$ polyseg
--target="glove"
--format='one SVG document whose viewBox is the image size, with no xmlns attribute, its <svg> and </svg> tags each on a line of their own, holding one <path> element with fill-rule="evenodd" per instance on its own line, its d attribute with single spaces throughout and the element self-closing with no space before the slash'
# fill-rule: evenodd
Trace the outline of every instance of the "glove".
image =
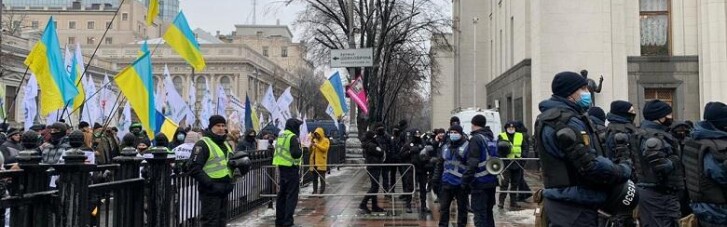
<svg viewBox="0 0 727 227">
<path fill-rule="evenodd" d="M 591 161 L 597 157 L 590 152 L 588 147 L 585 146 L 581 136 L 577 134 L 573 129 L 565 127 L 561 129 L 556 132 L 556 136 L 559 147 L 563 150 L 565 154 L 567 159 L 573 162 L 576 167 L 580 169 L 588 169 L 593 165 Z"/>
</svg>

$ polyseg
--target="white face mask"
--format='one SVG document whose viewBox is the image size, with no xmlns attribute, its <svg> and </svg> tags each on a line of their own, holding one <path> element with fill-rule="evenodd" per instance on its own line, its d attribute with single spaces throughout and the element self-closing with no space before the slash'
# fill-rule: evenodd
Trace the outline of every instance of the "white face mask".
<svg viewBox="0 0 727 227">
<path fill-rule="evenodd" d="M 515 130 L 513 129 L 507 129 L 507 133 L 510 134 L 514 134 L 515 132 Z"/>
</svg>

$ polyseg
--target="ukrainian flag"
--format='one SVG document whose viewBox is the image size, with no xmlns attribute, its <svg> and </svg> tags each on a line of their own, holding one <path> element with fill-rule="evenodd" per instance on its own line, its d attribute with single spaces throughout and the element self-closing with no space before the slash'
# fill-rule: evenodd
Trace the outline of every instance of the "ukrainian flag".
<svg viewBox="0 0 727 227">
<path fill-rule="evenodd" d="M 338 97 L 343 113 L 349 112 L 348 111 L 348 107 L 345 101 L 345 98 L 344 91 L 339 72 L 335 72 L 328 80 L 330 81 Z"/>
<path fill-rule="evenodd" d="M 147 15 L 146 20 L 147 27 L 152 25 L 154 20 L 157 16 L 159 12 L 159 0 L 150 0 L 149 2 Z"/>
<path fill-rule="evenodd" d="M 336 93 L 335 89 L 330 80 L 325 80 L 327 81 L 324 81 L 320 88 L 321 93 L 322 93 L 325 98 L 329 103 L 332 106 L 334 113 L 335 116 L 339 116 L 343 115 L 344 111 L 343 111 L 341 103 L 337 93 Z"/>
<path fill-rule="evenodd" d="M 77 58 L 73 57 L 72 62 L 71 70 L 70 74 L 70 78 L 76 86 L 77 91 L 78 89 L 78 94 L 72 101 L 72 103 L 68 102 L 68 106 L 72 106 L 73 110 L 80 108 L 80 106 L 84 103 L 85 99 L 85 94 L 84 90 L 83 85 L 81 82 L 81 71 L 79 65 L 77 61 Z"/>
<path fill-rule="evenodd" d="M 165 115 L 158 111 L 157 110 L 155 115 L 157 126 L 156 124 L 154 132 L 157 133 L 162 133 L 166 136 L 170 143 L 174 138 L 174 136 L 179 126 L 174 121 L 169 118 L 164 116 Z"/>
<path fill-rule="evenodd" d="M 206 64 L 195 36 L 191 30 L 183 13 L 180 11 L 167 31 L 162 38 L 183 58 L 197 71 L 201 71 L 205 68 Z"/>
<path fill-rule="evenodd" d="M 40 104 L 41 104 L 40 114 L 44 116 L 56 110 L 63 108 L 65 104 L 71 101 L 78 94 L 78 90 L 73 83 L 66 70 L 64 64 L 54 22 L 51 16 L 47 24 L 44 32 L 41 38 L 35 45 L 24 62 L 36 76 L 41 92 Z"/>
<path fill-rule="evenodd" d="M 143 128 L 150 129 L 146 131 L 150 139 L 154 138 L 154 129 L 156 129 L 156 110 L 154 106 L 154 98 L 153 81 L 152 77 L 150 53 L 146 52 L 130 65 L 123 69 L 114 79 L 119 88 L 126 97 L 130 105 L 134 110 L 142 124 Z"/>
</svg>

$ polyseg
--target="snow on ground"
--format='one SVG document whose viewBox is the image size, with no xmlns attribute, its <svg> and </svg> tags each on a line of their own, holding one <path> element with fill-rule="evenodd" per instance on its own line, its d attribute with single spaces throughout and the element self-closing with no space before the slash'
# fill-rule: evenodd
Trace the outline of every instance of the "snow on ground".
<svg viewBox="0 0 727 227">
<path fill-rule="evenodd" d="M 535 209 L 526 209 L 522 210 L 512 211 L 506 211 L 503 215 L 509 220 L 514 223 L 523 224 L 531 224 L 535 223 L 535 214 L 534 216 Z"/>
</svg>

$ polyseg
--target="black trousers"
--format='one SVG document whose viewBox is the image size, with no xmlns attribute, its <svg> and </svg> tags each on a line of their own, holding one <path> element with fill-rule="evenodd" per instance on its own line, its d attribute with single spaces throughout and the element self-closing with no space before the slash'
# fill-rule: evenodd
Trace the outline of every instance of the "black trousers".
<svg viewBox="0 0 727 227">
<path fill-rule="evenodd" d="M 370 167 L 366 167 L 370 175 L 370 189 L 366 192 L 369 193 L 378 193 L 379 189 L 379 180 L 382 173 L 381 171 L 381 167 L 374 167 L 368 166 Z M 365 207 L 370 199 L 372 202 L 372 208 L 374 207 L 378 207 L 377 200 L 377 196 L 375 195 L 367 195 L 369 196 L 364 196 L 362 203 Z"/>
<path fill-rule="evenodd" d="M 494 186 L 490 188 L 478 189 L 472 189 L 471 196 L 471 202 L 470 204 L 474 214 L 474 223 L 476 227 L 495 227 L 493 208 L 495 204 L 495 198 L 496 190 Z"/>
<path fill-rule="evenodd" d="M 384 190 L 387 191 L 391 192 L 395 192 L 396 174 L 398 168 L 395 166 L 383 166 L 385 167 L 381 167 L 381 171 L 382 185 Z M 389 164 L 395 164 L 393 163 L 386 163 Z"/>
<path fill-rule="evenodd" d="M 278 169 L 280 174 L 279 183 L 279 189 L 276 200 L 276 217 L 275 222 L 276 226 L 292 226 L 294 223 L 293 215 L 297 204 L 300 184 L 299 179 L 299 169 L 297 166 L 287 167 L 280 166 Z"/>
<path fill-rule="evenodd" d="M 465 227 L 467 223 L 467 218 L 468 212 L 467 208 L 468 202 L 468 194 L 463 191 L 461 187 L 455 186 L 443 186 L 442 188 L 440 202 L 440 212 L 439 227 L 449 227 L 450 211 L 450 207 L 451 203 L 455 198 L 457 201 L 457 227 Z"/>
<path fill-rule="evenodd" d="M 522 169 L 518 168 L 516 169 L 509 169 L 505 170 L 502 174 L 503 178 L 503 183 L 500 188 L 501 191 L 506 191 L 508 190 L 513 191 L 517 191 L 519 188 L 519 183 L 521 182 L 522 174 Z M 499 202 L 501 206 L 504 206 L 504 202 L 506 198 L 509 194 L 510 198 L 510 203 L 515 204 L 517 200 L 518 195 L 517 193 L 500 193 L 499 198 Z M 517 165 L 514 162 L 513 165 Z"/>
<path fill-rule="evenodd" d="M 313 193 L 316 194 L 314 193 L 324 194 L 326 186 L 325 175 L 326 177 L 326 171 L 324 170 L 314 170 L 309 173 L 312 174 L 313 180 L 312 178 L 313 188 Z M 318 186 L 320 180 L 320 190 Z"/>
<path fill-rule="evenodd" d="M 552 200 L 545 198 L 544 203 L 544 210 L 548 220 L 548 227 L 569 227 L 573 226 L 594 227 L 598 227 L 598 214 L 596 209 L 583 206 L 571 203 Z"/>
<path fill-rule="evenodd" d="M 416 168 L 415 180 L 419 187 L 418 187 L 420 203 L 420 208 L 426 208 L 426 200 L 428 176 L 426 171 L 422 168 Z M 403 179 L 404 185 L 404 192 L 412 192 L 415 188 L 414 182 L 412 182 L 412 170 L 410 170 L 404 175 Z M 411 208 L 412 195 L 405 195 L 405 205 L 407 208 Z"/>
<path fill-rule="evenodd" d="M 226 226 L 227 221 L 228 199 L 228 195 L 217 195 L 201 192 L 199 193 L 201 204 L 201 222 L 202 226 L 218 227 L 222 227 Z"/>
</svg>

